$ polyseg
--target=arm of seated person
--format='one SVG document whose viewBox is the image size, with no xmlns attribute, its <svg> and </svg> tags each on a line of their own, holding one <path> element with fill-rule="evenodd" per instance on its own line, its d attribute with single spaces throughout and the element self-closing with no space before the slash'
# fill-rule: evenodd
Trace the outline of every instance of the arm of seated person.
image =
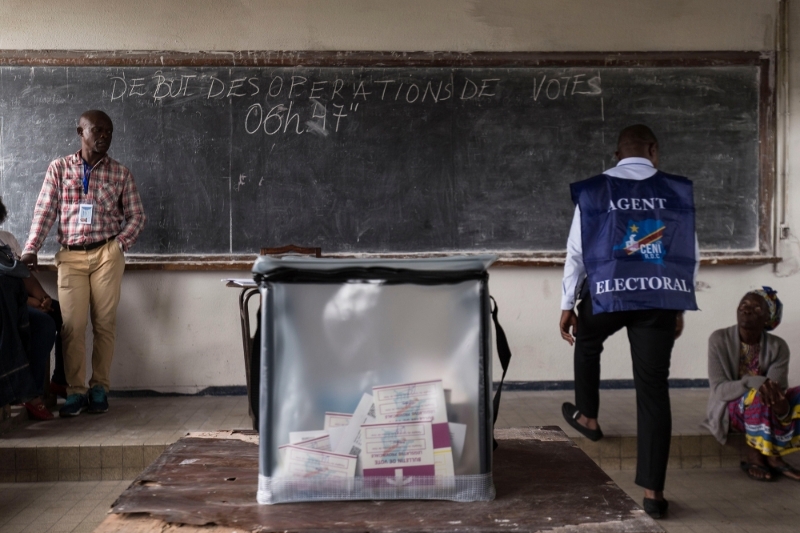
<svg viewBox="0 0 800 533">
<path fill-rule="evenodd" d="M 39 309 L 45 312 L 51 311 L 52 301 L 36 277 L 32 273 L 31 276 L 23 279 L 23 281 L 28 297 L 28 305 Z"/>
<path fill-rule="evenodd" d="M 746 378 L 731 380 L 727 379 L 725 370 L 728 357 L 728 349 L 724 335 L 724 330 L 718 330 L 710 336 L 708 344 L 708 366 L 709 384 L 713 397 L 719 401 L 729 401 L 737 399 L 754 385 L 756 389 L 763 383 L 764 377 L 750 376 L 752 384 Z"/>
<path fill-rule="evenodd" d="M 763 401 L 772 408 L 774 413 L 780 418 L 785 418 L 789 411 L 789 404 L 784 392 L 780 385 L 777 382 L 767 379 L 759 389 L 759 393 L 762 395 Z"/>
<path fill-rule="evenodd" d="M 783 390 L 788 389 L 788 375 L 790 355 L 788 344 L 781 338 L 777 338 L 773 336 L 772 338 L 777 342 L 777 352 L 764 372 L 765 376 L 770 380 L 775 382 L 780 385 Z"/>
</svg>

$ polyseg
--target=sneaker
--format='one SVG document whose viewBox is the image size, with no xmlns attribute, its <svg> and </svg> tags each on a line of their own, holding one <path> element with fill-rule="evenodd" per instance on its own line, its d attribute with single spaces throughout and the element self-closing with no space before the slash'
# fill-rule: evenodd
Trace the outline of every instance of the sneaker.
<svg viewBox="0 0 800 533">
<path fill-rule="evenodd" d="M 93 414 L 98 414 L 107 412 L 109 407 L 106 391 L 102 385 L 94 385 L 89 391 L 87 395 L 88 397 L 88 413 Z"/>
<path fill-rule="evenodd" d="M 68 395 L 64 405 L 60 408 L 59 413 L 60 417 L 68 417 L 77 416 L 88 407 L 88 401 L 85 395 L 76 393 Z"/>
</svg>

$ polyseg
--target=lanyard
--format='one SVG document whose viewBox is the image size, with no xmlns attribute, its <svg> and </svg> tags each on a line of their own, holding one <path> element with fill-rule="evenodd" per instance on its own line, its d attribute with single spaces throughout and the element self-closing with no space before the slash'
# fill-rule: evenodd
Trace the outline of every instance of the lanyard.
<svg viewBox="0 0 800 533">
<path fill-rule="evenodd" d="M 84 195 L 88 194 L 89 179 L 91 174 L 92 168 L 86 161 L 83 161 L 83 187 Z"/>
</svg>

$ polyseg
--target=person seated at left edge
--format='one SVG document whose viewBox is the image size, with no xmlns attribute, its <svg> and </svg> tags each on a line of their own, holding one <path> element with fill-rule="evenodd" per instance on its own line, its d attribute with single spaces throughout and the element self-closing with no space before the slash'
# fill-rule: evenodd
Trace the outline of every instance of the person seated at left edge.
<svg viewBox="0 0 800 533">
<path fill-rule="evenodd" d="M 31 417 L 40 420 L 49 420 L 54 418 L 43 402 L 43 386 L 47 371 L 47 366 L 52 348 L 56 344 L 55 367 L 50 388 L 58 390 L 58 384 L 64 381 L 63 361 L 60 338 L 61 319 L 59 303 L 51 299 L 35 276 L 31 274 L 22 280 L 27 296 L 28 321 L 30 325 L 29 363 L 33 381 L 32 389 L 34 396 L 23 404 Z M 10 232 L 0 230 L 0 246 L 7 246 L 18 261 L 21 251 L 19 243 Z M 0 225 L 7 219 L 7 208 L 0 198 Z"/>
</svg>

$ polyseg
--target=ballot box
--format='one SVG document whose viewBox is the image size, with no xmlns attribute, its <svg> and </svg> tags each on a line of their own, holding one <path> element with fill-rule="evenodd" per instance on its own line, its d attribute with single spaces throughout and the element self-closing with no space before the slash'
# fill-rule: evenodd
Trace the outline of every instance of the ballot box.
<svg viewBox="0 0 800 533">
<path fill-rule="evenodd" d="M 307 501 L 374 499 L 442 499 L 466 502 L 492 499 L 495 493 L 492 477 L 492 320 L 487 269 L 496 257 L 488 255 L 396 260 L 287 257 L 281 258 L 259 257 L 252 270 L 262 297 L 258 502 L 266 504 Z"/>
</svg>

